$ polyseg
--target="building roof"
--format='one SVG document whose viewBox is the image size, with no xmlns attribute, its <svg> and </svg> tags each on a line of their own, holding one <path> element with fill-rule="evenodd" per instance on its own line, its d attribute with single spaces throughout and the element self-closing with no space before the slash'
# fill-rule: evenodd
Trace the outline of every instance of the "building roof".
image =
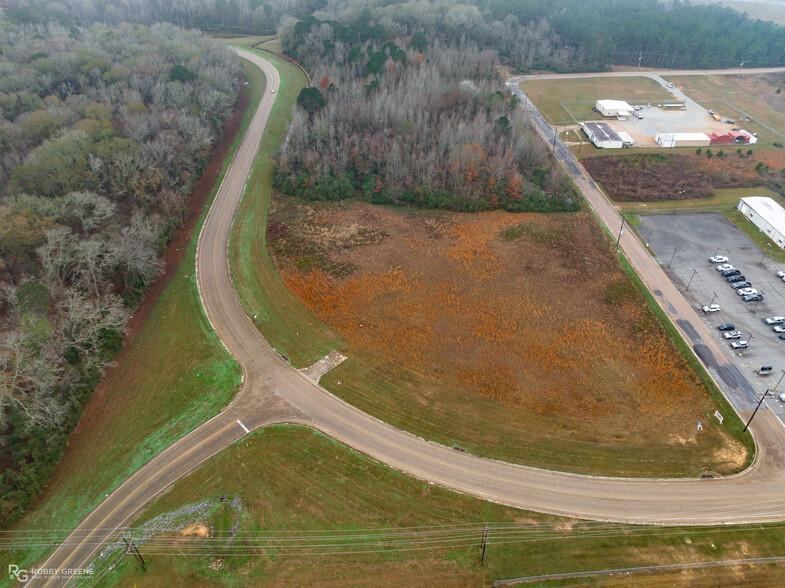
<svg viewBox="0 0 785 588">
<path fill-rule="evenodd" d="M 728 134 L 732 137 L 734 138 L 739 137 L 743 137 L 747 136 L 745 133 L 737 131 L 729 131 Z"/>
<path fill-rule="evenodd" d="M 620 139 L 625 143 L 627 143 L 634 144 L 634 140 L 631 135 L 630 136 L 627 132 L 621 131 L 617 133 Z"/>
<path fill-rule="evenodd" d="M 614 100 L 598 100 L 597 103 L 607 110 L 619 110 L 628 111 L 628 112 L 633 110 L 631 105 L 624 101 Z"/>
<path fill-rule="evenodd" d="M 685 141 L 706 140 L 710 140 L 710 137 L 704 133 L 659 133 L 657 137 L 667 141 Z"/>
<path fill-rule="evenodd" d="M 601 122 L 584 122 L 584 128 L 591 132 L 591 133 L 597 140 L 602 142 L 609 141 L 617 141 L 621 143 L 622 139 L 607 123 Z"/>
<path fill-rule="evenodd" d="M 716 138 L 723 137 L 730 137 L 730 135 L 728 131 L 716 131 L 711 133 L 710 137 Z"/>
<path fill-rule="evenodd" d="M 785 235 L 785 209 L 769 197 L 743 197 L 740 201 L 746 204 L 773 227 L 780 234 Z"/>
</svg>

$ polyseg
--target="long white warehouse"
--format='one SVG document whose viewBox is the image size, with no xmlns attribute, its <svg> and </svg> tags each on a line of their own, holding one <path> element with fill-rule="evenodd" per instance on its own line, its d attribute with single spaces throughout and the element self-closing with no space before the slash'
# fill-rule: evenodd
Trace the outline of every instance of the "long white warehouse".
<svg viewBox="0 0 785 588">
<path fill-rule="evenodd" d="M 772 199 L 768 197 L 746 197 L 741 199 L 737 207 L 745 216 L 749 220 L 754 224 L 781 248 L 785 248 L 785 209 Z"/>
<path fill-rule="evenodd" d="M 610 117 L 626 117 L 630 116 L 634 109 L 626 101 L 612 100 L 597 100 L 595 107 L 603 116 Z"/>
<path fill-rule="evenodd" d="M 703 133 L 661 133 L 656 135 L 655 140 L 662 147 L 670 148 L 673 147 L 696 147 L 709 146 L 711 142 L 711 138 L 707 135 Z"/>
</svg>

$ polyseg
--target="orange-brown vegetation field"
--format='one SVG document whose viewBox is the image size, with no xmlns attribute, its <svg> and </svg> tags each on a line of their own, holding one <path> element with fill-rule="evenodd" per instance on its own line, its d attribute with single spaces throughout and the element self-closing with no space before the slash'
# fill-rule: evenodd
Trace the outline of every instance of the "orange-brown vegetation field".
<svg viewBox="0 0 785 588">
<path fill-rule="evenodd" d="M 785 151 L 780 150 L 774 151 L 755 150 L 754 146 L 713 145 L 710 158 L 703 149 L 701 154 L 640 154 L 620 156 L 600 156 L 583 159 L 582 163 L 596 181 L 600 182 L 610 197 L 619 202 L 651 202 L 681 200 L 712 197 L 716 188 L 739 188 L 765 186 L 781 194 L 785 189 Z"/>
<path fill-rule="evenodd" d="M 616 259 L 613 244 L 588 212 L 566 214 L 440 213 L 383 208 L 361 203 L 313 204 L 280 196 L 274 203 L 268 227 L 270 247 L 283 280 L 311 311 L 342 334 L 350 360 L 321 380 L 329 389 L 373 414 L 429 438 L 521 462 L 587 471 L 637 475 L 693 475 L 705 470 L 729 472 L 743 464 L 747 451 L 709 420 L 714 406 L 692 370 L 675 348 Z M 697 421 L 704 421 L 704 432 L 696 432 Z"/>
</svg>

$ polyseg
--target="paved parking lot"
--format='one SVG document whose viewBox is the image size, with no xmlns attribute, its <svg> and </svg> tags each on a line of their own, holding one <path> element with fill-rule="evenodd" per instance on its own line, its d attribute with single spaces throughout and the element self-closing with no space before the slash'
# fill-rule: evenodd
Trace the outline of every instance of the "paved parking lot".
<svg viewBox="0 0 785 588">
<path fill-rule="evenodd" d="M 741 409 L 745 409 L 768 388 L 774 387 L 785 369 L 785 343 L 763 321 L 766 317 L 778 315 L 785 316 L 785 282 L 776 277 L 776 271 L 785 270 L 785 265 L 764 257 L 760 249 L 720 213 L 693 213 L 695 214 L 642 215 L 638 231 L 656 254 L 658 261 L 685 296 L 698 309 L 713 302 L 721 306 L 721 312 L 702 315 L 703 320 L 711 327 L 714 336 L 726 349 L 738 370 L 737 374 L 721 374 L 721 385 L 737 399 L 732 403 Z M 758 303 L 745 303 L 725 279 L 707 259 L 716 254 L 727 256 L 754 287 L 764 294 L 764 300 Z M 743 335 L 741 339 L 750 339 L 749 349 L 734 352 L 716 328 L 720 323 L 733 323 Z M 785 417 L 785 403 L 772 399 L 767 403 L 781 418 Z M 753 372 L 762 365 L 774 365 L 774 373 L 767 377 L 759 377 Z M 785 392 L 785 378 L 777 393 Z M 701 356 L 700 345 L 694 345 L 696 352 Z M 712 359 L 703 357 L 705 363 Z"/>
</svg>

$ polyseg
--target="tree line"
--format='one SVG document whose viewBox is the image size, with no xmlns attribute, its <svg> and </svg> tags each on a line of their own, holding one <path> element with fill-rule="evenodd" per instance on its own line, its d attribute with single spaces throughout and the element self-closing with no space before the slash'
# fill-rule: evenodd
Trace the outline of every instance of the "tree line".
<svg viewBox="0 0 785 588">
<path fill-rule="evenodd" d="M 238 58 L 231 50 L 196 31 L 184 31 L 170 24 L 69 27 L 54 23 L 19 25 L 0 20 L 0 327 L 0 494 L 0 525 L 19 515 L 48 478 L 64 441 L 105 366 L 121 346 L 127 316 L 148 283 L 161 268 L 160 252 L 187 212 L 188 197 L 224 125 L 233 112 L 242 77 Z"/>
<path fill-rule="evenodd" d="M 284 192 L 310 198 L 339 199 L 360 195 L 373 202 L 392 202 L 464 210 L 482 210 L 501 207 L 510 210 L 576 210 L 575 190 L 563 172 L 549 161 L 547 150 L 531 131 L 516 97 L 507 92 L 496 74 L 498 59 L 493 51 L 482 50 L 469 40 L 430 40 L 420 31 L 404 38 L 393 35 L 389 23 L 374 22 L 367 10 L 355 22 L 344 24 L 334 21 L 284 19 L 278 31 L 284 49 L 307 67 L 319 85 L 301 92 L 289 132 L 278 159 L 276 186 Z"/>
</svg>

